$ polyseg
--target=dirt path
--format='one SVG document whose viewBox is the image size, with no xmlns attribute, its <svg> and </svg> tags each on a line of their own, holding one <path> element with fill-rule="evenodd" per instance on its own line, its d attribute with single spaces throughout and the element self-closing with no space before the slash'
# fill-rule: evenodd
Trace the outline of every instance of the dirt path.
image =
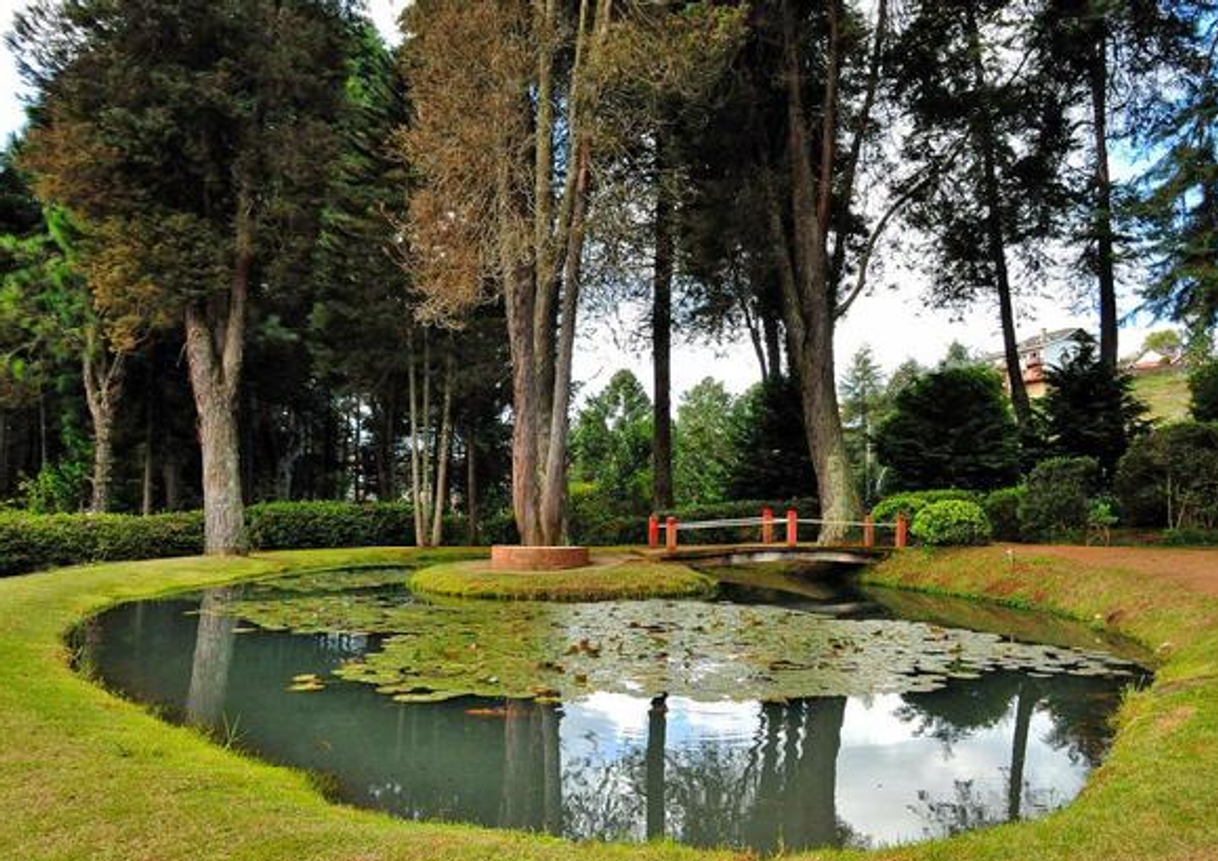
<svg viewBox="0 0 1218 861">
<path fill-rule="evenodd" d="M 1218 549 L 1197 549 L 1040 545 L 1010 545 L 1016 555 L 1022 552 L 1064 558 L 1081 565 L 1098 568 L 1120 568 L 1146 574 L 1191 590 L 1218 597 Z"/>
</svg>

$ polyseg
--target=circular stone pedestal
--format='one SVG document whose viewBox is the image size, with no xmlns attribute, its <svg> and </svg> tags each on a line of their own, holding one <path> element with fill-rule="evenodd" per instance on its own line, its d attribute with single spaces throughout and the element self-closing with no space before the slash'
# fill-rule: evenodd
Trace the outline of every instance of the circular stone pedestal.
<svg viewBox="0 0 1218 861">
<path fill-rule="evenodd" d="M 530 571 L 563 570 L 584 567 L 590 564 L 588 547 L 496 545 L 492 547 L 491 560 L 491 570 L 506 571 Z"/>
</svg>

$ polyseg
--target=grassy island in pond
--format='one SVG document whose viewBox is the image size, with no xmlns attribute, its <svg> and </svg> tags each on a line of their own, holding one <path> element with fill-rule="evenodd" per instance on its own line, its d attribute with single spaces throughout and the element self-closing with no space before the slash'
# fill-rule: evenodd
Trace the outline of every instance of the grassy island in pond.
<svg viewBox="0 0 1218 861">
<path fill-rule="evenodd" d="M 485 559 L 440 564 L 422 569 L 413 575 L 410 582 L 412 590 L 420 593 L 453 597 L 518 600 L 571 601 L 595 601 L 634 598 L 690 597 L 710 594 L 715 587 L 712 579 L 682 564 L 650 562 L 630 555 L 596 556 L 590 566 L 574 569 L 547 571 L 494 571 Z"/>
</svg>

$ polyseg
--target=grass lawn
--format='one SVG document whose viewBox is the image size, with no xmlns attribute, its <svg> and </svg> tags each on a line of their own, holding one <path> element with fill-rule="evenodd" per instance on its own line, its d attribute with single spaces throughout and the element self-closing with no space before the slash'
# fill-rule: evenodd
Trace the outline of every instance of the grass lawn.
<svg viewBox="0 0 1218 861">
<path fill-rule="evenodd" d="M 1149 408 L 1147 418 L 1163 423 L 1171 421 L 1180 421 L 1188 418 L 1190 397 L 1187 380 L 1187 371 L 1178 367 L 1168 370 L 1145 374 L 1134 377 L 1132 390 L 1136 397 L 1146 403 Z"/>
<path fill-rule="evenodd" d="M 254 859 L 371 861 L 375 859 L 680 859 L 746 857 L 727 852 L 707 853 L 668 844 L 578 846 L 552 838 L 454 825 L 404 823 L 379 814 L 340 807 L 324 801 L 305 774 L 257 762 L 218 747 L 190 729 L 165 725 L 137 705 L 118 700 L 70 671 L 62 635 L 78 619 L 119 601 L 282 572 L 351 564 L 389 564 L 418 558 L 418 550 L 378 549 L 267 553 L 240 560 L 199 558 L 114 564 L 61 570 L 0 580 L 0 720 L 6 742 L 0 749 L 0 859 Z M 1163 659 L 1155 685 L 1122 705 L 1116 748 L 1075 804 L 1037 823 L 1004 826 L 945 841 L 871 854 L 819 852 L 805 858 L 943 859 L 947 861 L 1165 859 L 1200 861 L 1218 856 L 1218 601 L 1161 585 L 1143 573 L 1117 567 L 1080 570 L 1065 560 L 1021 554 L 1011 561 L 999 547 L 935 554 L 911 550 L 872 570 L 868 579 L 892 585 L 990 597 L 1107 623 L 1157 650 Z"/>
</svg>

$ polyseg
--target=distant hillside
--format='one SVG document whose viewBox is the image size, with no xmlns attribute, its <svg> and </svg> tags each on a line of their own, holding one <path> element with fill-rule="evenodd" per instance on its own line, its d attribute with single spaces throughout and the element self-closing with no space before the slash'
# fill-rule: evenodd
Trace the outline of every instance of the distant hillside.
<svg viewBox="0 0 1218 861">
<path fill-rule="evenodd" d="M 1174 368 L 1134 376 L 1133 393 L 1150 407 L 1149 418 L 1157 422 L 1164 422 L 1184 419 L 1188 417 L 1189 394 L 1186 368 Z"/>
</svg>

